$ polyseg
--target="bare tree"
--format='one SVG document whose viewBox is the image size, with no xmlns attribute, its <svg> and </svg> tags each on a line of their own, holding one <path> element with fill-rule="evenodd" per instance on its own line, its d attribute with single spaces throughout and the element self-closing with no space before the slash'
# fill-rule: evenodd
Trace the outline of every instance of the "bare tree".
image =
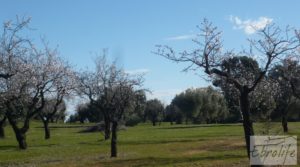
<svg viewBox="0 0 300 167">
<path fill-rule="evenodd" d="M 222 67 L 222 62 L 236 55 L 231 51 L 224 53 L 222 45 L 221 32 L 205 19 L 200 28 L 201 33 L 197 36 L 200 38 L 193 41 L 200 47 L 190 52 L 186 51 L 179 54 L 179 57 L 172 48 L 168 46 L 164 46 L 158 45 L 158 49 L 155 53 L 175 62 L 185 62 L 191 64 L 183 70 L 196 70 L 202 68 L 207 75 L 212 78 L 216 76 L 223 78 L 229 83 L 235 86 L 235 88 L 239 90 L 240 109 L 243 117 L 243 124 L 248 156 L 250 155 L 250 136 L 254 135 L 254 132 L 252 122 L 250 118 L 250 111 L 249 94 L 254 91 L 257 86 L 262 80 L 268 72 L 271 67 L 280 59 L 294 54 L 297 48 L 299 48 L 298 32 L 288 28 L 283 30 L 271 23 L 261 30 L 258 30 L 258 39 L 249 40 L 250 42 L 251 48 L 249 52 L 242 52 L 249 57 L 257 56 L 261 60 L 259 64 L 260 66 L 260 71 L 258 74 L 250 73 L 246 80 L 244 76 L 232 74 L 232 66 Z"/>
<path fill-rule="evenodd" d="M 113 86 L 110 90 L 110 94 L 112 95 L 113 99 L 112 99 L 110 104 L 109 105 L 110 110 L 109 115 L 112 126 L 111 151 L 111 157 L 117 157 L 117 130 L 119 123 L 122 119 L 123 118 L 125 113 L 134 111 L 134 110 L 136 103 L 134 102 L 136 97 L 136 94 L 140 92 L 141 89 L 139 89 L 142 85 L 143 81 L 143 77 L 142 75 L 136 76 L 131 76 L 123 72 L 119 76 L 117 82 L 115 82 Z"/>
<path fill-rule="evenodd" d="M 39 116 L 43 122 L 44 126 L 45 134 L 45 139 L 49 139 L 50 137 L 49 121 L 53 119 L 56 115 L 59 112 L 63 112 L 66 108 L 65 104 L 63 100 L 64 98 L 69 96 L 75 88 L 75 75 L 70 67 L 67 62 L 65 62 L 57 57 L 57 53 L 56 50 L 51 51 L 50 49 L 46 47 L 47 65 L 46 65 L 49 70 L 49 76 L 47 77 L 51 78 L 52 76 L 52 80 L 53 81 L 49 82 L 49 90 L 47 94 L 45 96 L 49 99 L 46 104 L 46 106 L 40 113 L 39 111 Z"/>
<path fill-rule="evenodd" d="M 80 74 L 78 78 L 79 84 L 78 91 L 80 95 L 84 95 L 89 98 L 91 104 L 98 108 L 101 112 L 103 116 L 105 125 L 105 140 L 109 139 L 111 134 L 111 157 L 117 157 L 117 130 L 120 120 L 124 118 L 124 113 L 134 110 L 136 106 L 134 106 L 137 94 L 142 90 L 137 90 L 134 88 L 140 87 L 143 82 L 143 75 L 139 75 L 135 76 L 125 73 L 123 69 L 117 67 L 115 62 L 111 63 L 111 64 L 107 62 L 105 55 L 97 58 L 95 62 L 96 66 L 95 72 L 84 72 Z"/>
<path fill-rule="evenodd" d="M 283 131 L 288 133 L 288 107 L 292 102 L 293 96 L 300 98 L 299 88 L 300 86 L 300 79 L 299 75 L 300 69 L 299 62 L 295 60 L 287 59 L 286 59 L 282 61 L 282 63 L 277 65 L 272 68 L 269 74 L 269 77 L 273 79 L 275 84 L 276 83 L 279 85 L 277 90 L 278 90 L 277 94 L 275 94 L 276 106 L 275 113 L 272 115 L 281 114 Z"/>
<path fill-rule="evenodd" d="M 93 72 L 86 71 L 79 74 L 78 78 L 79 82 L 78 90 L 79 94 L 85 96 L 89 99 L 91 104 L 97 107 L 102 112 L 104 120 L 105 127 L 104 136 L 105 141 L 110 138 L 111 125 L 109 112 L 110 112 L 109 104 L 111 104 L 114 97 L 111 95 L 109 93 L 113 87 L 117 80 L 121 72 L 116 66 L 115 63 L 108 64 L 105 54 L 102 56 L 97 58 L 95 62 L 96 70 Z"/>
<path fill-rule="evenodd" d="M 3 25 L 3 31 L 0 37 L 0 79 L 7 79 L 11 77 L 17 73 L 17 72 L 22 69 L 16 68 L 12 68 L 15 64 L 19 62 L 13 61 L 17 58 L 21 58 L 22 57 L 24 53 L 28 52 L 28 46 L 31 43 L 29 39 L 25 38 L 21 35 L 20 34 L 26 29 L 27 29 L 31 19 L 29 18 L 21 18 L 17 17 L 16 22 L 10 21 L 4 22 Z"/>
<path fill-rule="evenodd" d="M 66 108 L 66 105 L 64 101 L 62 99 L 61 101 L 58 99 L 49 99 L 45 100 L 45 105 L 41 112 L 40 111 L 39 116 L 43 123 L 44 127 L 45 135 L 45 139 L 50 139 L 50 135 L 49 122 L 57 115 L 55 114 L 60 114 L 61 112 L 65 112 Z"/>
</svg>

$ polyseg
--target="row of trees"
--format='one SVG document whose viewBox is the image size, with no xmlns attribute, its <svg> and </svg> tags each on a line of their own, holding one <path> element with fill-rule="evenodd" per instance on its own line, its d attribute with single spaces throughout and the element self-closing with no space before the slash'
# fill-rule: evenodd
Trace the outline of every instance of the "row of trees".
<svg viewBox="0 0 300 167">
<path fill-rule="evenodd" d="M 143 83 L 143 75 L 130 75 L 122 69 L 117 67 L 115 62 L 109 63 L 104 53 L 104 56 L 98 57 L 95 63 L 95 71 L 84 71 L 78 74 L 78 88 L 77 90 L 78 94 L 89 99 L 88 107 L 95 107 L 96 111 L 100 112 L 104 122 L 105 127 L 104 130 L 104 139 L 107 140 L 111 137 L 111 157 L 117 157 L 117 129 L 119 125 L 120 121 L 124 120 L 126 116 L 131 113 L 134 109 L 138 107 L 139 103 L 136 99 L 139 94 L 142 90 L 141 87 Z"/>
<path fill-rule="evenodd" d="M 225 99 L 221 93 L 211 87 L 206 88 L 189 89 L 175 96 L 170 105 L 166 106 L 158 99 L 154 99 L 146 100 L 145 92 L 141 91 L 136 94 L 136 98 L 132 99 L 132 101 L 135 105 L 130 111 L 124 115 L 125 120 L 123 122 L 126 124 L 131 121 L 135 121 L 134 125 L 141 122 L 151 121 L 154 127 L 158 122 L 165 121 L 180 124 L 184 121 L 187 123 L 189 122 L 196 123 L 213 123 L 224 122 L 228 116 L 228 112 Z M 69 122 L 74 122 L 78 121 L 82 123 L 86 121 L 91 122 L 99 122 L 104 121 L 104 117 L 101 111 L 96 107 L 90 103 L 84 103 L 77 106 L 77 112 L 69 117 Z"/>
<path fill-rule="evenodd" d="M 146 100 L 145 92 L 141 92 L 143 98 L 137 98 L 132 100 L 138 100 L 138 107 L 132 109 L 131 113 L 126 115 L 125 114 L 126 120 L 122 121 L 127 125 L 135 125 L 141 122 L 151 121 L 154 127 L 159 122 L 164 121 L 178 124 L 191 122 L 192 123 L 236 123 L 242 121 L 242 116 L 239 109 L 239 98 L 237 90 L 222 84 L 222 80 L 215 80 L 213 84 L 221 89 L 217 89 L 210 87 L 204 88 L 188 89 L 181 93 L 175 96 L 169 105 L 165 106 L 162 102 L 157 99 Z M 300 116 L 298 110 L 300 105 L 299 101 L 293 94 L 291 89 L 280 89 L 280 84 L 270 76 L 264 79 L 264 84 L 260 84 L 254 92 L 250 94 L 249 100 L 250 102 L 250 109 L 252 117 L 252 121 L 259 121 L 263 122 L 268 121 L 277 121 L 282 120 L 284 132 L 287 132 L 287 121 L 300 121 Z M 100 111 L 89 103 L 87 103 L 78 105 L 76 113 L 70 117 L 69 121 L 72 122 L 80 121 L 82 123 L 86 121 L 91 122 L 99 122 L 103 121 L 103 117 Z M 234 58 L 243 60 L 242 62 L 252 61 L 254 63 L 258 63 L 254 60 L 243 57 Z M 268 74 L 274 76 L 274 73 Z"/>
<path fill-rule="evenodd" d="M 142 75 L 128 75 L 122 68 L 118 68 L 115 62 L 111 63 L 107 60 L 106 56 L 99 56 L 95 62 L 95 66 L 94 71 L 85 71 L 75 72 L 68 63 L 60 58 L 56 49 L 50 49 L 44 39 L 42 41 L 43 46 L 41 50 L 35 46 L 30 39 L 25 36 L 30 20 L 26 18 L 19 19 L 15 22 L 6 22 L 3 27 L 3 32 L 0 38 L 0 132 L 0 136 L 4 136 L 4 126 L 7 119 L 13 129 L 20 149 L 27 149 L 26 136 L 32 119 L 40 119 L 43 123 L 45 131 L 45 139 L 49 139 L 50 135 L 49 122 L 55 119 L 63 118 L 66 108 L 64 99 L 74 96 L 81 96 L 89 99 L 89 105 L 80 107 L 87 111 L 91 107 L 94 112 L 90 118 L 98 119 L 103 118 L 105 125 L 105 140 L 111 138 L 111 157 L 117 157 L 117 129 L 120 121 L 125 119 L 134 110 L 140 110 L 142 106 L 139 101 L 143 99 L 143 91 L 141 87 L 144 80 Z"/>
</svg>

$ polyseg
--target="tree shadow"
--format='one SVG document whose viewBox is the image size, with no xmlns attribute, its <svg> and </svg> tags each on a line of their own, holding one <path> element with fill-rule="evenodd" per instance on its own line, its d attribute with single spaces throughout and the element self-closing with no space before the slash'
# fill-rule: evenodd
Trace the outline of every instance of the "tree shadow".
<svg viewBox="0 0 300 167">
<path fill-rule="evenodd" d="M 199 128 L 204 127 L 202 128 L 217 127 L 222 127 L 237 126 L 241 126 L 241 124 L 227 124 L 229 125 L 225 124 L 205 124 L 203 125 L 186 125 L 170 127 L 166 127 L 158 128 L 159 129 L 186 129 L 195 128 Z"/>
<path fill-rule="evenodd" d="M 188 139 L 166 140 L 143 140 L 127 141 L 122 141 L 122 140 L 118 142 L 118 144 L 131 145 L 135 145 L 152 144 L 163 144 L 176 143 L 180 143 L 191 142 L 204 141 L 208 139 Z"/>
<path fill-rule="evenodd" d="M 203 164 L 201 165 L 205 165 L 205 161 L 221 160 L 230 159 L 236 159 L 247 158 L 243 155 L 231 155 L 227 154 L 227 155 L 214 156 L 194 157 L 174 157 L 170 158 L 152 157 L 139 158 L 131 159 L 127 159 L 121 160 L 123 159 L 117 160 L 103 162 L 99 162 L 102 164 L 100 165 L 109 166 L 124 166 L 124 164 L 130 164 L 129 166 L 139 167 L 150 166 L 157 166 L 170 165 L 174 165 L 182 163 L 189 163 L 189 164 L 197 162 L 202 161 Z"/>
<path fill-rule="evenodd" d="M 16 145 L 7 145 L 3 146 L 0 146 L 0 151 L 5 150 L 5 151 L 8 150 L 17 150 L 18 148 L 18 146 Z"/>
</svg>

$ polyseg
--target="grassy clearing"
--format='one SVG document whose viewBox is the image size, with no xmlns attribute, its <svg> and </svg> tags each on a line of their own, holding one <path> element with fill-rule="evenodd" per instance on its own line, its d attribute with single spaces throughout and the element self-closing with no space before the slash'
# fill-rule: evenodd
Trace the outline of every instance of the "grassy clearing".
<svg viewBox="0 0 300 167">
<path fill-rule="evenodd" d="M 170 125 L 166 122 L 160 126 L 153 127 L 149 124 L 144 124 L 134 127 L 129 128 L 125 131 L 120 131 L 118 138 L 118 158 L 112 159 L 109 157 L 110 145 L 110 141 L 103 141 L 103 136 L 99 133 L 77 133 L 84 128 L 79 124 L 51 124 L 51 140 L 45 140 L 41 123 L 34 122 L 27 136 L 28 146 L 28 150 L 20 151 L 17 147 L 17 143 L 10 126 L 6 126 L 6 139 L 0 141 L 0 166 L 57 166 L 61 167 L 70 166 L 137 166 L 217 166 L 248 166 L 243 135 L 243 129 L 241 124 L 231 124 L 225 125 L 221 124 L 213 125 Z M 290 134 L 296 135 L 300 136 L 300 123 L 290 123 Z M 272 123 L 272 133 L 281 133 L 280 123 Z M 264 124 L 255 125 L 256 133 L 263 134 Z M 300 153 L 298 148 L 298 163 Z M 300 143 L 298 137 L 298 146 Z"/>
</svg>

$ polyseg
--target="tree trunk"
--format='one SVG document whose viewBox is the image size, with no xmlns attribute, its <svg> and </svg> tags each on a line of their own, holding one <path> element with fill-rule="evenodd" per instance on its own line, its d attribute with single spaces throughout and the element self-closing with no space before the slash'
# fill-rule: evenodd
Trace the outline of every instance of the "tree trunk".
<svg viewBox="0 0 300 167">
<path fill-rule="evenodd" d="M 288 131 L 288 124 L 286 116 L 283 115 L 282 118 L 282 125 L 284 133 L 287 133 Z"/>
<path fill-rule="evenodd" d="M 146 123 L 147 119 L 147 115 L 145 114 L 144 113 L 143 119 L 143 123 Z"/>
<path fill-rule="evenodd" d="M 5 134 L 3 125 L 0 125 L 0 139 L 5 138 Z"/>
<path fill-rule="evenodd" d="M 152 121 L 153 126 L 156 126 L 156 122 L 157 121 L 153 120 Z"/>
<path fill-rule="evenodd" d="M 110 121 L 109 120 L 105 120 L 105 127 L 104 131 L 105 135 L 104 134 L 104 139 L 107 140 L 110 138 L 110 131 L 111 133 L 110 126 Z"/>
<path fill-rule="evenodd" d="M 50 121 L 47 120 L 43 121 L 45 134 L 45 139 L 47 139 L 45 140 L 50 139 L 50 132 L 49 125 L 48 127 L 49 122 Z"/>
<path fill-rule="evenodd" d="M 250 114 L 249 97 L 249 92 L 245 90 L 244 89 L 241 93 L 240 98 L 240 107 L 243 117 L 243 124 L 245 139 L 246 143 L 247 151 L 248 158 L 250 158 L 250 136 L 254 136 L 253 125 L 250 119 Z"/>
<path fill-rule="evenodd" d="M 27 149 L 26 134 L 27 130 L 28 132 L 29 126 L 29 120 L 27 119 L 25 119 L 23 128 L 18 128 L 17 125 L 16 121 L 10 117 L 9 116 L 7 117 L 9 122 L 13 129 L 17 140 L 19 145 L 19 148 L 23 150 Z"/>
<path fill-rule="evenodd" d="M 7 117 L 5 116 L 0 122 L 0 139 L 3 138 L 5 138 L 5 133 L 4 128 L 5 122 Z"/>
<path fill-rule="evenodd" d="M 118 122 L 113 122 L 112 125 L 112 131 L 111 146 L 111 157 L 117 157 L 117 130 Z"/>
<path fill-rule="evenodd" d="M 26 134 L 25 132 L 21 132 L 19 129 L 16 133 L 15 131 L 16 138 L 18 142 L 19 146 L 19 148 L 24 150 L 27 149 Z"/>
<path fill-rule="evenodd" d="M 206 124 L 209 124 L 210 122 L 208 118 L 206 120 Z"/>
</svg>

